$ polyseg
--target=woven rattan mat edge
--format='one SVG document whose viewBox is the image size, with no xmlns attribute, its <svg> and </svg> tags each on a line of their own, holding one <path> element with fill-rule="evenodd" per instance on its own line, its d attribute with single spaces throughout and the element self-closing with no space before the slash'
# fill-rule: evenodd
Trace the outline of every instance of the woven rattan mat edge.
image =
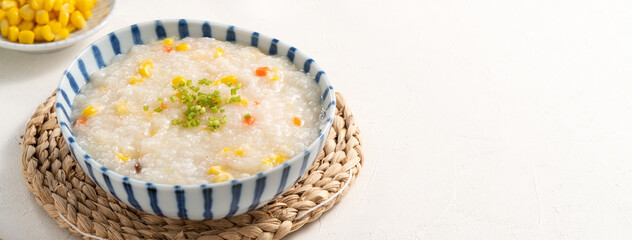
<svg viewBox="0 0 632 240">
<path fill-rule="evenodd" d="M 347 181 L 350 187 L 362 167 L 364 157 L 359 136 L 360 132 L 356 126 L 354 117 L 341 94 L 336 93 L 336 113 L 331 130 L 323 149 L 308 172 L 289 190 L 263 207 L 243 214 L 225 219 L 204 221 L 193 221 L 164 218 L 141 212 L 127 206 L 108 195 L 88 178 L 76 163 L 64 141 L 57 123 L 54 107 L 55 93 L 39 106 L 27 124 L 22 146 L 22 173 L 26 180 L 28 189 L 33 193 L 37 202 L 60 226 L 85 239 L 93 239 L 80 233 L 68 224 L 66 220 L 85 233 L 109 239 L 279 239 L 300 228 L 305 224 L 314 221 L 331 208 L 345 195 L 349 188 L 345 188 L 336 198 L 299 219 L 299 215 L 306 212 L 328 199 L 341 189 Z"/>
</svg>

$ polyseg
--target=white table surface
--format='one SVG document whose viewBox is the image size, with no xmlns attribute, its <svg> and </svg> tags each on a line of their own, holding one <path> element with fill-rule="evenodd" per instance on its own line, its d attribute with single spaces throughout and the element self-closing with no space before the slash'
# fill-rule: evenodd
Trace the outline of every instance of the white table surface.
<svg viewBox="0 0 632 240">
<path fill-rule="evenodd" d="M 366 159 L 359 178 L 342 201 L 317 221 L 306 226 L 286 239 L 632 239 L 632 81 L 632 1 L 470 1 L 464 0 L 442 1 L 325 0 L 311 1 L 126 1 L 120 1 L 109 24 L 95 35 L 69 48 L 54 53 L 34 55 L 0 49 L 0 102 L 3 106 L 0 121 L 0 239 L 77 239 L 61 228 L 37 205 L 21 174 L 19 137 L 35 107 L 52 93 L 64 69 L 79 52 L 95 39 L 121 27 L 138 22 L 162 18 L 196 18 L 231 24 L 261 32 L 292 44 L 314 58 L 327 72 L 337 90 L 345 95 L 361 129 Z"/>
</svg>

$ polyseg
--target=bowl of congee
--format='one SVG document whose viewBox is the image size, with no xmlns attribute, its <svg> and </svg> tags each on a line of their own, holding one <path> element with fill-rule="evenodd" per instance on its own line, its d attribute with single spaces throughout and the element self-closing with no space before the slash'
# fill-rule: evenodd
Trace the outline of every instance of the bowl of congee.
<svg viewBox="0 0 632 240">
<path fill-rule="evenodd" d="M 326 75 L 316 62 L 293 46 L 254 31 L 208 21 L 177 19 L 139 23 L 115 31 L 94 42 L 81 53 L 64 72 L 56 93 L 56 113 L 63 137 L 81 168 L 103 190 L 120 201 L 138 210 L 164 217 L 195 220 L 219 219 L 244 213 L 262 206 L 291 187 L 310 167 L 321 150 L 331 127 L 335 109 L 335 94 Z"/>
</svg>

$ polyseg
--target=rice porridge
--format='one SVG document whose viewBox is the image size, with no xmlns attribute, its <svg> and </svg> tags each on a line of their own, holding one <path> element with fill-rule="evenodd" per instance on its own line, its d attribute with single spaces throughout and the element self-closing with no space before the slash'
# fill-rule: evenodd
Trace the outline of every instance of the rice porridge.
<svg viewBox="0 0 632 240">
<path fill-rule="evenodd" d="M 83 87 L 73 103 L 72 118 L 76 120 L 73 129 L 78 143 L 91 157 L 104 166 L 125 176 L 149 182 L 182 185 L 221 182 L 252 175 L 278 165 L 304 150 L 318 135 L 322 106 L 320 102 L 320 91 L 314 80 L 291 63 L 286 57 L 265 55 L 257 48 L 206 38 L 187 38 L 179 40 L 169 38 L 149 44 L 134 46 L 128 53 L 116 56 L 112 63 L 91 75 L 90 82 Z"/>
</svg>

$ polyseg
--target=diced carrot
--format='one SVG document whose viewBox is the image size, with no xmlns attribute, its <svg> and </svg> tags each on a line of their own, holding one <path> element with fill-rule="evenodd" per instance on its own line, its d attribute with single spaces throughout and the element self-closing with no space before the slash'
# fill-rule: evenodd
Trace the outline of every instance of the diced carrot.
<svg viewBox="0 0 632 240">
<path fill-rule="evenodd" d="M 256 105 L 259 105 L 261 103 L 258 101 L 254 101 Z"/>
<path fill-rule="evenodd" d="M 297 117 L 294 117 L 293 120 L 293 122 L 295 126 L 300 126 L 298 127 L 302 126 L 303 123 L 301 119 Z"/>
<path fill-rule="evenodd" d="M 77 119 L 76 122 L 76 126 L 79 126 L 85 124 L 87 120 L 87 118 L 83 117 L 81 117 Z"/>
<path fill-rule="evenodd" d="M 261 67 L 257 68 L 255 72 L 256 76 L 263 77 L 267 75 L 268 71 L 269 71 L 271 70 L 267 67 Z"/>
<path fill-rule="evenodd" d="M 167 107 L 165 103 L 163 102 L 165 101 L 161 102 L 161 107 L 162 109 L 166 109 Z"/>
<path fill-rule="evenodd" d="M 252 125 L 254 123 L 255 119 L 255 117 L 254 116 L 250 116 L 244 119 L 244 123 L 249 124 L 247 125 Z"/>
<path fill-rule="evenodd" d="M 170 53 L 173 49 L 173 47 L 169 46 L 163 46 L 163 51 L 167 53 Z"/>
</svg>

